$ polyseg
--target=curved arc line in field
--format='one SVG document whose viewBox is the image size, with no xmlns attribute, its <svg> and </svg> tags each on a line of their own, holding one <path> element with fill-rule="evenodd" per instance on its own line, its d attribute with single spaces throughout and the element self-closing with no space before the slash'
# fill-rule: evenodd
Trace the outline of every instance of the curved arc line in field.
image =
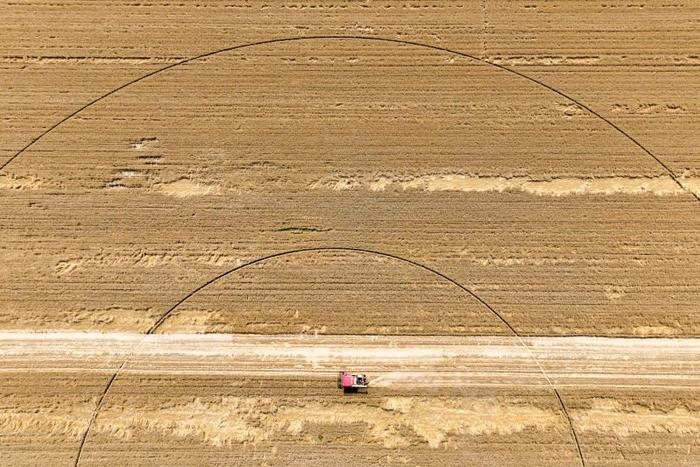
<svg viewBox="0 0 700 467">
<path fill-rule="evenodd" d="M 451 284 L 476 300 L 501 322 L 526 350 L 531 358 L 536 364 L 556 398 L 568 423 L 569 430 L 582 466 L 586 465 L 578 437 L 574 427 L 572 419 L 559 392 L 534 354 L 518 332 L 510 324 L 505 318 L 483 299 L 470 289 L 451 277 L 423 263 L 394 254 L 371 249 L 352 247 L 308 247 L 279 252 L 254 259 L 246 263 L 234 267 L 216 276 L 195 288 L 167 310 L 161 316 L 146 332 L 143 338 L 133 347 L 132 352 L 145 341 L 146 336 L 154 334 L 172 314 L 177 308 L 199 292 L 222 279 L 242 269 L 273 259 L 292 255 L 333 251 L 351 252 L 376 256 L 391 259 L 403 264 L 409 265 L 430 273 Z M 120 373 L 125 367 L 129 357 L 127 356 L 111 377 L 100 396 L 87 427 L 81 438 L 74 466 L 78 467 L 81 459 L 82 453 L 91 429 L 100 411 L 109 391 Z"/>
<path fill-rule="evenodd" d="M 218 275 L 199 286 L 186 295 L 165 312 L 146 332 L 146 334 L 154 334 L 179 306 L 205 288 L 233 273 L 245 268 L 276 258 L 298 254 L 331 251 L 342 251 L 366 254 L 392 259 L 402 263 L 410 265 L 428 272 L 448 282 L 461 290 L 476 300 L 492 314 L 514 335 L 518 335 L 517 331 L 510 325 L 506 319 L 491 306 L 471 290 L 455 280 L 431 267 L 416 261 L 400 256 L 371 249 L 347 247 L 309 247 L 280 252 L 258 258 L 230 269 Z"/>
<path fill-rule="evenodd" d="M 666 171 L 680 188 L 693 196 L 699 202 L 700 196 L 689 190 L 679 181 L 678 177 L 669 166 L 662 161 L 639 141 L 620 127 L 585 104 L 554 87 L 526 74 L 468 53 L 462 52 L 445 47 L 408 40 L 368 36 L 317 35 L 313 36 L 279 38 L 236 45 L 208 52 L 173 63 L 145 74 L 119 86 L 92 100 L 52 125 L 45 130 L 17 152 L 0 166 L 0 172 L 33 145 L 67 121 L 104 99 L 134 84 L 175 67 L 226 52 L 263 45 L 290 42 L 320 40 L 351 40 L 370 41 L 408 45 L 447 53 L 459 56 L 487 65 L 491 66 L 529 81 L 550 91 L 566 99 L 600 120 L 638 147 Z"/>
</svg>

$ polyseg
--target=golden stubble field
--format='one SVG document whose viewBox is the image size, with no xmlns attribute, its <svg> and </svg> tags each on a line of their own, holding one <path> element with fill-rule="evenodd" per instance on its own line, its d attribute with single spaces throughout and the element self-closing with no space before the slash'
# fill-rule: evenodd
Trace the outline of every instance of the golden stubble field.
<svg viewBox="0 0 700 467">
<path fill-rule="evenodd" d="M 667 338 L 696 337 L 700 332 L 700 148 L 699 8 L 691 4 L 603 2 L 204 2 L 162 3 L 26 1 L 0 4 L 0 284 L 0 332 L 204 333 L 386 336 L 580 336 Z M 568 422 L 550 388 L 504 383 L 492 390 L 453 386 L 425 389 L 374 388 L 365 398 L 339 399 L 329 377 L 311 372 L 284 386 L 269 377 L 248 376 L 240 386 L 229 376 L 204 379 L 174 374 L 122 374 L 108 385 L 119 364 L 34 372 L 10 368 L 0 390 L 0 448 L 13 464 L 74 461 L 82 441 L 90 445 L 80 463 L 118 463 L 128 439 L 130 463 L 327 463 L 360 454 L 366 463 L 433 464 L 439 453 L 443 463 L 653 464 L 664 456 L 689 465 L 698 460 L 698 402 L 695 390 L 604 389 L 571 385 L 562 392 L 570 413 Z M 586 416 L 592 410 L 614 425 L 643 428 L 606 431 Z M 570 428 L 582 430 L 580 456 L 572 445 Z M 486 413 L 498 419 L 482 431 L 474 421 Z M 437 434 L 426 413 L 453 428 Z M 692 375 L 695 367 L 686 362 L 667 371 Z M 377 422 L 357 425 L 346 422 L 354 414 Z M 219 416 L 235 425 L 227 436 Z M 638 414 L 618 424 L 619 413 Z"/>
</svg>

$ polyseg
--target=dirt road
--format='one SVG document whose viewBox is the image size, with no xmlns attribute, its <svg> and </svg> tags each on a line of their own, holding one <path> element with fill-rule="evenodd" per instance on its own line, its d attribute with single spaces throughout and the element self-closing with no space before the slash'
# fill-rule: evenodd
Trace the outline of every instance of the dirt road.
<svg viewBox="0 0 700 467">
<path fill-rule="evenodd" d="M 572 338 L 525 338 L 528 349 L 516 338 L 500 337 L 336 336 L 283 336 L 206 334 L 144 335 L 123 333 L 0 333 L 1 371 L 46 371 L 107 372 L 116 370 L 126 359 L 124 373 L 241 376 L 295 375 L 307 377 L 335 378 L 339 369 L 361 369 L 372 377 L 374 387 L 392 387 L 403 386 L 438 387 L 492 385 L 515 386 L 540 386 L 548 384 L 535 360 L 539 362 L 556 387 L 631 387 L 700 388 L 700 341 L 693 339 L 627 339 L 578 337 Z"/>
<path fill-rule="evenodd" d="M 122 333 L 0 333 L 2 364 L 0 432 L 5 457 L 19 463 L 49 458 L 70 466 L 105 383 L 127 359 L 101 409 L 85 443 L 81 466 L 119 459 L 138 464 L 176 460 L 185 464 L 201 457 L 209 462 L 276 462 L 321 465 L 352 452 L 368 463 L 432 463 L 438 460 L 447 464 L 529 461 L 554 465 L 579 463 L 565 418 L 535 358 L 562 395 L 588 464 L 652 464 L 663 458 L 680 465 L 691 465 L 700 459 L 697 437 L 700 432 L 700 343 L 692 339 L 529 338 L 525 349 L 517 339 L 504 337 L 274 336 L 248 335 L 143 335 Z M 366 370 L 373 382 L 367 395 L 344 395 L 334 386 L 338 369 Z"/>
</svg>

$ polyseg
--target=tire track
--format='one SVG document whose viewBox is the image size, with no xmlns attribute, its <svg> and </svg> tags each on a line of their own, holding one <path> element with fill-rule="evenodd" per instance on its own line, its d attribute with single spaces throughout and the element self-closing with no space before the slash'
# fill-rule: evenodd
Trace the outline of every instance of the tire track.
<svg viewBox="0 0 700 467">
<path fill-rule="evenodd" d="M 107 395 L 130 358 L 148 336 L 154 334 L 179 306 L 202 290 L 227 276 L 240 270 L 271 259 L 291 255 L 332 251 L 342 251 L 373 255 L 387 258 L 422 269 L 448 282 L 475 299 L 503 324 L 527 351 L 531 359 L 537 366 L 557 400 L 566 419 L 581 465 L 586 466 L 585 459 L 574 426 L 573 421 L 560 394 L 535 355 L 519 333 L 509 324 L 507 320 L 490 305 L 469 288 L 445 274 L 429 266 L 417 261 L 397 255 L 370 249 L 351 247 L 310 247 L 275 253 L 255 259 L 230 269 L 216 276 L 194 289 L 163 313 L 159 319 L 149 328 L 141 339 L 132 349 L 119 367 L 109 380 L 99 398 L 87 427 L 81 438 L 74 465 L 78 467 L 92 427 L 97 419 Z"/>
<path fill-rule="evenodd" d="M 475 55 L 450 49 L 445 47 L 408 40 L 368 36 L 317 35 L 313 36 L 279 38 L 236 45 L 208 52 L 172 63 L 127 82 L 94 99 L 50 126 L 17 152 L 0 166 L 0 173 L 18 157 L 44 137 L 66 122 L 92 106 L 112 95 L 134 84 L 178 66 L 223 53 L 257 46 L 290 42 L 322 40 L 349 40 L 370 41 L 400 44 L 434 50 L 460 56 L 498 69 L 519 77 L 546 89 L 576 105 L 601 121 L 635 145 L 667 172 L 674 181 L 681 189 L 700 201 L 700 196 L 684 186 L 674 171 L 639 141 L 612 121 L 585 104 L 556 88 L 526 74 L 500 64 L 495 63 Z"/>
</svg>

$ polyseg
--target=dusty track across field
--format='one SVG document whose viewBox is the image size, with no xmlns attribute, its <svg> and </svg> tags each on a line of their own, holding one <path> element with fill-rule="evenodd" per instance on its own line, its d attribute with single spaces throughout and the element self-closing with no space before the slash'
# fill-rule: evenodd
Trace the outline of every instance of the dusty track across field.
<svg viewBox="0 0 700 467">
<path fill-rule="evenodd" d="M 700 339 L 627 339 L 580 337 L 540 337 L 523 339 L 529 350 L 515 337 L 382 336 L 322 335 L 313 336 L 293 335 L 156 334 L 147 336 L 125 333 L 11 333 L 0 333 L 1 372 L 19 370 L 97 372 L 111 371 L 126 359 L 125 373 L 255 375 L 284 373 L 315 377 L 336 377 L 338 368 L 359 368 L 372 375 L 373 387 L 390 387 L 407 383 L 419 387 L 439 387 L 484 385 L 547 386 L 531 356 L 536 356 L 558 387 L 666 387 L 671 389 L 700 388 L 700 369 L 695 365 L 700 359 Z M 422 378 L 431 373 L 442 375 L 437 378 Z"/>
</svg>

